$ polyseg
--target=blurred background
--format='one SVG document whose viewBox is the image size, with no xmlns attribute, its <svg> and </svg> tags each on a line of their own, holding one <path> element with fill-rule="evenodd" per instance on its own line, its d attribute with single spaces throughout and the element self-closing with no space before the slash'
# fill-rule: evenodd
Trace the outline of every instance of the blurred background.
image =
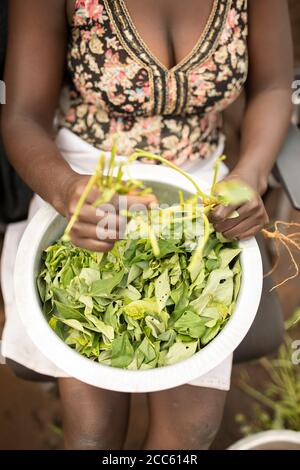
<svg viewBox="0 0 300 470">
<path fill-rule="evenodd" d="M 300 431 L 300 365 L 293 367 L 290 360 L 291 350 L 289 350 L 290 339 L 287 339 L 287 345 L 282 347 L 280 351 L 270 357 L 244 364 L 235 365 L 233 370 L 232 388 L 228 396 L 223 422 L 218 436 L 214 444 L 215 449 L 224 449 L 245 435 L 267 429 L 291 429 Z M 61 449 L 62 445 L 61 415 L 56 385 L 52 383 L 29 382 L 16 378 L 9 368 L 3 364 L 0 368 L 0 449 Z M 290 327 L 300 315 L 300 291 L 299 276 L 292 281 L 279 288 L 277 292 L 284 317 L 289 338 L 300 339 L 300 322 L 291 329 Z M 266 203 L 271 220 L 278 219 L 300 223 L 300 213 L 293 209 L 283 189 L 278 186 L 269 191 L 266 197 Z M 132 424 L 128 439 L 128 448 L 135 448 L 139 445 L 147 424 L 144 411 L 145 398 L 142 394 L 133 397 L 131 419 Z M 225 118 L 227 123 L 227 154 L 233 162 L 238 150 L 238 130 L 235 123 L 238 122 L 238 113 L 243 104 L 237 103 Z M 300 68 L 300 0 L 289 0 L 295 52 L 295 76 Z M 275 283 L 287 277 L 287 257 L 283 251 L 278 267 L 272 276 Z M 3 327 L 4 319 L 3 303 L 0 295 L 0 334 Z M 0 48 L 4 43 L 4 28 L 0 21 Z M 271 260 L 275 260 L 274 250 L 268 242 L 267 250 Z M 299 111 L 295 106 L 294 122 L 299 125 Z M 5 227 L 0 225 L 0 252 Z M 4 9 L 4 1 L 0 0 L 0 8 Z"/>
</svg>

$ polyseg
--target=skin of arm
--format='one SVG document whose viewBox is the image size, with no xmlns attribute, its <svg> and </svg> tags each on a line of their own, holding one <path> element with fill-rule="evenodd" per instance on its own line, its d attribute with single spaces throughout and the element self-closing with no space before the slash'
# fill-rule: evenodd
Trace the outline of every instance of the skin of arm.
<svg viewBox="0 0 300 470">
<path fill-rule="evenodd" d="M 66 48 L 67 32 L 65 17 L 65 0 L 52 0 L 50 10 L 48 2 L 44 0 L 36 1 L 10 0 L 9 5 L 8 47 L 5 74 L 5 81 L 7 85 L 7 104 L 3 107 L 2 122 L 2 132 L 9 159 L 26 183 L 45 200 L 51 204 L 61 213 L 65 213 L 63 190 L 67 187 L 66 182 L 76 175 L 63 160 L 54 142 L 53 120 L 58 101 L 63 78 Z"/>
<path fill-rule="evenodd" d="M 54 141 L 55 137 L 53 126 L 53 120 L 58 103 L 64 74 L 68 30 L 65 0 L 51 0 L 51 8 L 47 0 L 9 0 L 9 32 L 5 78 L 7 86 L 7 105 L 3 106 L 2 127 L 3 137 L 9 159 L 28 186 L 63 215 L 69 218 L 74 213 L 77 202 L 89 178 L 75 173 L 63 159 Z M 112 244 L 119 238 L 119 229 L 122 225 L 118 211 L 109 215 L 111 230 L 101 230 L 101 240 L 96 226 L 108 217 L 103 211 L 95 209 L 92 204 L 100 195 L 98 190 L 93 189 L 71 233 L 73 243 L 84 248 L 96 251 L 106 251 L 112 248 Z M 157 201 L 154 196 L 139 197 L 135 196 L 128 196 L 128 208 L 138 202 L 147 206 Z M 116 207 L 119 201 L 115 201 Z"/>
<path fill-rule="evenodd" d="M 226 179 L 235 178 L 247 183 L 254 189 L 257 195 L 253 200 L 241 207 L 224 207 L 220 206 L 213 211 L 210 217 L 216 228 L 228 238 L 248 238 L 256 234 L 262 227 L 268 223 L 268 218 L 261 197 L 267 188 L 268 178 L 287 132 L 291 116 L 291 85 L 293 77 L 293 58 L 292 43 L 287 2 L 283 0 L 250 0 L 249 5 L 249 37 L 248 41 L 249 57 L 249 76 L 246 86 L 247 103 L 241 129 L 241 144 L 240 157 L 236 166 Z M 240 217 L 233 219 L 226 219 L 233 209 L 238 209 Z"/>
</svg>

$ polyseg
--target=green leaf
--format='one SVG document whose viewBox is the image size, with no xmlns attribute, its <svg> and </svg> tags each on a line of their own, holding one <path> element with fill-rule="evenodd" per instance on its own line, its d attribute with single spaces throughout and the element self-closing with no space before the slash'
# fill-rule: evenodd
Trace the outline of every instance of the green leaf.
<svg viewBox="0 0 300 470">
<path fill-rule="evenodd" d="M 159 308 L 159 311 L 162 311 L 165 307 L 167 303 L 171 291 L 170 287 L 168 271 L 166 270 L 162 272 L 162 273 L 155 281 L 155 295 L 157 304 Z"/>
<path fill-rule="evenodd" d="M 201 345 L 204 346 L 208 344 L 219 332 L 221 327 L 220 324 L 216 324 L 213 328 L 207 330 L 207 331 L 203 336 L 201 339 Z"/>
<path fill-rule="evenodd" d="M 170 254 L 174 254 L 175 253 L 180 252 L 180 250 L 177 244 L 178 244 L 178 241 L 176 240 L 164 240 L 160 239 L 158 242 L 159 249 L 160 255 L 159 253 L 158 259 L 163 258 Z"/>
<path fill-rule="evenodd" d="M 156 359 L 156 352 L 154 347 L 150 340 L 146 337 L 145 337 L 140 345 L 137 349 L 135 354 L 137 362 L 138 368 L 140 368 L 143 363 L 149 363 L 154 360 Z"/>
<path fill-rule="evenodd" d="M 55 305 L 59 313 L 63 319 L 74 319 L 80 321 L 84 320 L 84 317 L 82 313 L 77 309 L 70 306 L 65 305 L 57 301 L 55 301 Z"/>
<path fill-rule="evenodd" d="M 201 338 L 204 334 L 206 330 L 205 325 L 205 321 L 198 315 L 190 311 L 186 311 L 188 312 L 183 313 L 181 317 L 174 323 L 174 328 L 178 333 L 189 336 L 196 339 Z"/>
<path fill-rule="evenodd" d="M 197 349 L 197 342 L 193 342 L 187 343 L 177 342 L 171 346 L 168 352 L 165 357 L 164 361 L 164 365 L 171 365 L 189 358 L 190 357 L 194 355 Z"/>
<path fill-rule="evenodd" d="M 208 259 L 205 264 L 206 267 L 209 272 L 213 271 L 221 267 L 221 263 L 219 259 Z"/>
<path fill-rule="evenodd" d="M 210 273 L 208 278 L 207 283 L 203 291 L 203 296 L 208 295 L 213 295 L 219 287 L 221 282 L 233 277 L 233 275 L 232 271 L 228 268 L 223 268 L 225 269 L 219 269 L 215 270 Z"/>
<path fill-rule="evenodd" d="M 234 269 L 233 267 L 234 279 L 234 292 L 233 297 L 234 301 L 236 301 L 240 290 L 242 275 L 241 265 L 239 259 L 235 264 Z"/>
<path fill-rule="evenodd" d="M 129 340 L 128 334 L 125 332 L 118 337 L 112 342 L 111 355 L 111 363 L 112 367 L 126 368 L 132 361 L 134 357 L 134 350 Z"/>
<path fill-rule="evenodd" d="M 146 313 L 151 314 L 158 314 L 160 311 L 156 302 L 156 301 L 149 299 L 143 299 L 145 300 L 140 300 L 131 302 L 131 303 L 124 307 L 124 312 L 129 316 L 135 319 L 140 319 L 144 317 Z"/>
<path fill-rule="evenodd" d="M 86 334 L 88 335 L 92 335 L 83 327 L 82 323 L 77 320 L 68 320 L 60 318 L 57 319 L 66 325 L 76 330 Z"/>
<path fill-rule="evenodd" d="M 130 284 L 141 275 L 142 271 L 137 265 L 132 265 L 130 268 L 127 280 L 127 284 Z"/>
<path fill-rule="evenodd" d="M 243 204 L 251 200 L 255 196 L 255 192 L 250 186 L 243 182 L 233 179 L 228 180 L 224 180 L 220 182 L 216 185 L 216 192 L 221 201 L 222 205 L 236 205 Z"/>
<path fill-rule="evenodd" d="M 93 282 L 92 285 L 90 293 L 91 296 L 101 296 L 110 295 L 114 288 L 118 286 L 121 282 L 124 276 L 124 270 L 121 270 L 121 271 L 114 274 L 111 277 L 97 281 Z"/>
<path fill-rule="evenodd" d="M 100 271 L 95 269 L 89 268 L 83 268 L 80 273 L 79 278 L 84 280 L 88 286 L 92 285 L 95 282 L 100 280 Z"/>
<path fill-rule="evenodd" d="M 225 248 L 221 250 L 220 249 L 219 256 L 220 264 L 220 268 L 223 269 L 227 267 L 231 262 L 234 258 L 235 258 L 241 253 L 241 249 L 239 248 L 234 249 L 232 248 Z"/>
<path fill-rule="evenodd" d="M 229 306 L 233 300 L 234 282 L 233 278 L 228 278 L 221 284 L 215 292 L 214 295 L 214 300 L 227 306 Z"/>
<path fill-rule="evenodd" d="M 111 326 L 107 325 L 102 321 L 93 315 L 89 314 L 84 315 L 86 316 L 87 320 L 91 322 L 96 328 L 99 333 L 101 333 L 106 336 L 106 338 L 111 342 L 114 338 L 114 328 Z"/>
<path fill-rule="evenodd" d="M 166 327 L 165 326 L 164 322 L 160 321 L 158 318 L 148 315 L 145 318 L 145 322 L 147 326 L 151 329 L 152 334 L 156 339 L 161 333 L 165 332 Z"/>
</svg>

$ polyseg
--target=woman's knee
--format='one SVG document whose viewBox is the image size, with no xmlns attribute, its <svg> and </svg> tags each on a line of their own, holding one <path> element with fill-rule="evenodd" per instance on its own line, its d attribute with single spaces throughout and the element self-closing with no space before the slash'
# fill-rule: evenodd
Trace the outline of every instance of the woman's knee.
<svg viewBox="0 0 300 470">
<path fill-rule="evenodd" d="M 181 448 L 193 450 L 194 449 L 208 449 L 213 442 L 218 432 L 221 422 L 223 414 L 223 406 L 221 407 L 216 403 L 212 399 L 210 403 L 208 402 L 202 409 L 196 410 L 195 408 L 194 412 L 188 411 L 185 416 L 184 413 L 178 413 L 177 418 L 178 419 L 177 424 L 170 428 L 170 437 L 173 441 L 173 445 Z"/>
<path fill-rule="evenodd" d="M 129 400 L 128 395 L 104 390 L 93 387 L 73 379 L 60 379 L 59 382 L 60 393 L 63 409 L 64 439 L 66 449 L 92 450 L 121 449 L 126 436 L 128 420 Z"/>
<path fill-rule="evenodd" d="M 161 448 L 180 449 L 208 449 L 214 440 L 219 429 L 221 423 L 226 396 L 226 392 L 213 389 L 206 389 L 193 386 L 187 385 L 174 390 L 164 395 L 153 397 L 151 406 L 152 410 L 152 424 L 150 427 L 147 444 L 148 448 L 156 448 L 160 441 L 163 447 Z"/>
</svg>

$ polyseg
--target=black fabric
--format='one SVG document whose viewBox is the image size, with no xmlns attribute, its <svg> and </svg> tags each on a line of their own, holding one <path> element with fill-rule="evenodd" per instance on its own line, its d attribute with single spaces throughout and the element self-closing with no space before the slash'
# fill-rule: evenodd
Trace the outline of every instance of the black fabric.
<svg viewBox="0 0 300 470">
<path fill-rule="evenodd" d="M 32 193 L 26 186 L 18 176 L 6 158 L 2 143 L 0 141 L 0 217 L 0 222 L 6 224 L 24 220 L 27 218 L 29 204 L 32 197 Z"/>
<path fill-rule="evenodd" d="M 32 196 L 32 193 L 21 180 L 8 161 L 6 157 L 2 141 L 0 135 L 0 222 L 5 224 L 15 222 L 26 219 L 30 200 Z M 6 46 L 7 26 L 7 0 L 0 0 L 0 80 L 3 80 L 4 62 Z"/>
</svg>

